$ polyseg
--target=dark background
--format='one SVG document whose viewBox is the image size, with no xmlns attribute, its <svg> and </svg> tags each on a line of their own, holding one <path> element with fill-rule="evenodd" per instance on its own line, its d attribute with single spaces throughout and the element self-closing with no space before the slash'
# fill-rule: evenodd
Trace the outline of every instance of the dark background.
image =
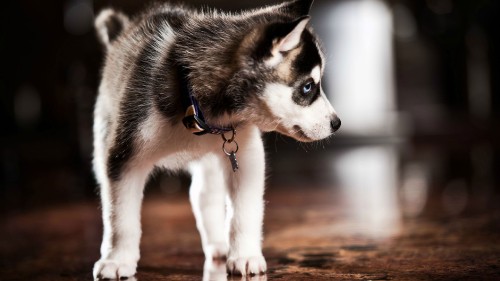
<svg viewBox="0 0 500 281">
<path fill-rule="evenodd" d="M 11 2 L 2 10 L 0 43 L 2 59 L 0 83 L 0 211 L 11 212 L 90 199 L 97 201 L 96 186 L 91 170 L 92 138 L 92 113 L 103 55 L 92 26 L 94 15 L 105 6 L 118 7 L 129 15 L 134 14 L 147 5 L 147 1 L 86 1 L 82 0 L 54 1 L 16 0 Z M 414 124 L 407 140 L 407 149 L 401 155 L 402 163 L 422 156 L 421 152 L 436 153 L 440 169 L 432 170 L 432 186 L 444 186 L 450 180 L 461 177 L 467 182 L 474 182 L 473 169 L 477 169 L 476 153 L 470 151 L 475 147 L 480 149 L 479 171 L 484 172 L 481 181 L 489 187 L 481 196 L 490 197 L 498 191 L 499 184 L 500 122 L 499 68 L 500 52 L 498 31 L 500 14 L 500 3 L 494 0 L 418 1 L 388 1 L 394 12 L 404 6 L 414 20 L 417 33 L 410 39 L 394 38 L 397 104 L 399 111 L 411 116 Z M 273 184 L 280 178 L 309 177 L 318 173 L 314 165 L 291 165 L 280 169 L 278 162 L 304 156 L 306 151 L 293 141 L 272 135 L 267 137 L 271 143 L 270 160 L 271 169 L 278 172 Z M 486 72 L 478 73 L 479 77 L 487 76 L 490 100 L 486 112 L 473 112 L 468 94 L 470 87 L 471 60 L 480 62 Z M 275 3 L 279 1 L 206 1 L 184 1 L 198 8 L 202 5 L 234 10 Z M 338 141 L 325 146 L 326 150 L 343 149 L 359 139 L 343 134 L 341 130 Z M 333 2 L 316 0 L 317 5 Z M 397 16 L 395 22 L 397 34 L 399 24 Z M 487 200 L 485 207 L 495 203 Z M 435 157 L 425 161 L 434 163 Z M 474 194 L 474 183 L 470 188 Z"/>
</svg>

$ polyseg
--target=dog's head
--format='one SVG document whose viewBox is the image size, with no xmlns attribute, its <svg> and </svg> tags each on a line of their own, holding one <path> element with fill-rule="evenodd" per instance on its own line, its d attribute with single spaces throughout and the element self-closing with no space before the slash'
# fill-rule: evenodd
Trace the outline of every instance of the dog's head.
<svg viewBox="0 0 500 281">
<path fill-rule="evenodd" d="M 322 77 L 325 63 L 323 54 L 316 36 L 308 26 L 310 19 L 308 15 L 312 0 L 297 0 L 274 7 L 276 15 L 280 15 L 279 20 L 255 28 L 254 32 L 248 35 L 242 44 L 247 66 L 252 75 L 258 75 L 253 79 L 260 82 L 259 93 L 253 103 L 252 111 L 255 111 L 251 118 L 264 131 L 275 131 L 305 142 L 315 141 L 331 136 L 340 126 L 340 120 L 322 89 Z"/>
</svg>

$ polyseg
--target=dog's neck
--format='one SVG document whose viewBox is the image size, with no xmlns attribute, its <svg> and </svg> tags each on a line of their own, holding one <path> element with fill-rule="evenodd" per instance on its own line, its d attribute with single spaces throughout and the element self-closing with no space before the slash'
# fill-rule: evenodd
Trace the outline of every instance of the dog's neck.
<svg viewBox="0 0 500 281">
<path fill-rule="evenodd" d="M 188 78 L 189 76 L 189 69 L 183 66 L 178 66 L 180 90 L 182 105 L 185 110 L 185 114 L 182 120 L 185 127 L 196 135 L 214 134 L 219 135 L 229 132 L 234 131 L 234 126 L 218 126 L 207 123 L 202 110 L 199 105 L 198 101 L 193 92 Z"/>
<path fill-rule="evenodd" d="M 242 122 L 234 117 L 235 113 L 244 106 L 242 95 L 250 95 L 250 91 L 243 92 L 238 84 L 246 81 L 234 79 L 238 74 L 239 68 L 237 54 L 240 45 L 245 35 L 240 31 L 246 27 L 241 28 L 238 32 L 234 30 L 226 31 L 213 31 L 212 37 L 206 36 L 199 40 L 200 34 L 179 32 L 178 42 L 174 51 L 175 62 L 178 66 L 177 75 L 183 100 L 190 95 L 194 97 L 199 104 L 199 108 L 210 125 L 221 127 L 233 127 Z"/>
</svg>

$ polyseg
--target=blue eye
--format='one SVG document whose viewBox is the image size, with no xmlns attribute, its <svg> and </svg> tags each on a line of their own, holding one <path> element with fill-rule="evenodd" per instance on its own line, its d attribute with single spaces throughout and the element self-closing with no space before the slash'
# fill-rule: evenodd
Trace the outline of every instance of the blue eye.
<svg viewBox="0 0 500 281">
<path fill-rule="evenodd" d="M 310 93 L 313 88 L 313 84 L 314 83 L 310 82 L 306 84 L 305 84 L 302 89 L 303 94 L 307 94 Z"/>
</svg>

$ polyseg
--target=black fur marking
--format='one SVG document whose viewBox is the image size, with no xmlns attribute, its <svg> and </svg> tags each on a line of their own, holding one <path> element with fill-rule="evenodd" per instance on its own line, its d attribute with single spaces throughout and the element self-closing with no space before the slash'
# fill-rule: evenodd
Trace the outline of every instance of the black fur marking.
<svg viewBox="0 0 500 281">
<path fill-rule="evenodd" d="M 226 113 L 234 113 L 244 109 L 247 104 L 250 97 L 255 96 L 262 90 L 265 84 L 260 78 L 242 73 L 236 73 L 218 95 L 213 96 L 211 100 L 204 103 L 206 108 L 211 116 L 221 116 Z"/>
<path fill-rule="evenodd" d="M 152 73 L 154 68 L 153 64 L 154 60 L 150 59 L 156 54 L 152 40 L 144 47 L 137 59 L 134 70 L 127 86 L 127 91 L 123 100 L 120 106 L 119 126 L 116 133 L 114 145 L 111 149 L 108 157 L 107 170 L 110 180 L 115 181 L 120 180 L 125 165 L 130 161 L 134 154 L 134 140 L 140 125 L 148 116 L 148 112 L 152 107 L 152 99 L 150 98 L 154 81 Z"/>
<path fill-rule="evenodd" d="M 159 18 L 163 20 L 166 20 L 171 28 L 176 31 L 182 28 L 188 20 L 189 15 L 188 15 L 186 10 L 184 10 L 177 8 L 173 8 L 167 12 L 161 13 L 157 15 L 156 14 L 156 18 Z"/>
<path fill-rule="evenodd" d="M 321 57 L 313 36 L 309 31 L 305 31 L 302 35 L 302 50 L 295 59 L 292 67 L 297 71 L 297 77 L 306 77 L 310 79 L 309 76 L 314 67 L 322 64 Z M 314 85 L 314 87 L 312 91 L 306 95 L 303 94 L 302 89 L 305 84 L 311 80 L 307 81 L 307 80 L 298 85 L 297 85 L 292 97 L 293 101 L 298 104 L 302 106 L 308 106 L 312 104 L 320 95 L 320 83 Z"/>
<path fill-rule="evenodd" d="M 120 34 L 124 28 L 122 20 L 120 19 L 115 15 L 109 17 L 109 18 L 105 23 L 108 35 L 109 42 L 113 42 Z"/>
<path fill-rule="evenodd" d="M 308 15 L 313 2 L 313 0 L 295 0 L 297 1 L 290 2 L 284 6 L 281 10 L 286 13 L 294 17 L 298 17 L 306 15 Z"/>
<path fill-rule="evenodd" d="M 210 100 L 206 99 L 203 100 L 203 105 L 201 105 L 201 110 L 208 113 L 209 116 L 216 117 L 221 116 L 226 113 L 230 113 L 235 112 L 243 105 L 245 100 L 244 96 L 233 96 L 226 94 L 223 89 L 219 94 L 213 96 Z M 234 98 L 238 98 L 240 100 L 239 102 Z"/>
<path fill-rule="evenodd" d="M 163 60 L 160 64 L 154 78 L 154 83 L 152 86 L 153 97 L 155 107 L 166 117 L 174 122 L 179 122 L 184 113 L 184 109 L 180 95 L 181 89 L 180 83 L 183 79 L 178 71 L 180 66 L 178 54 L 175 51 L 174 47 Z M 176 32 L 182 31 L 182 29 L 186 24 L 188 16 L 187 11 L 179 8 L 173 8 L 167 12 L 161 13 L 155 16 L 156 20 L 155 25 L 160 25 L 166 22 Z M 177 46 L 178 42 L 174 41 L 172 45 Z"/>
<path fill-rule="evenodd" d="M 184 113 L 184 108 L 182 104 L 182 100 L 180 96 L 181 92 L 181 88 L 180 81 L 182 81 L 181 74 L 179 73 L 175 58 L 171 51 L 169 54 L 161 64 L 155 78 L 156 83 L 153 86 L 153 95 L 155 107 L 166 117 L 174 122 L 180 122 Z"/>
<path fill-rule="evenodd" d="M 319 82 L 319 83 L 315 85 L 313 90 L 310 94 L 311 97 L 309 101 L 309 105 L 313 103 L 317 100 L 321 93 L 321 82 Z"/>
<path fill-rule="evenodd" d="M 321 64 L 321 57 L 313 36 L 309 31 L 302 32 L 302 50 L 295 60 L 293 64 L 294 69 L 296 69 L 299 74 L 305 75 L 309 75 L 314 67 Z"/>
</svg>

